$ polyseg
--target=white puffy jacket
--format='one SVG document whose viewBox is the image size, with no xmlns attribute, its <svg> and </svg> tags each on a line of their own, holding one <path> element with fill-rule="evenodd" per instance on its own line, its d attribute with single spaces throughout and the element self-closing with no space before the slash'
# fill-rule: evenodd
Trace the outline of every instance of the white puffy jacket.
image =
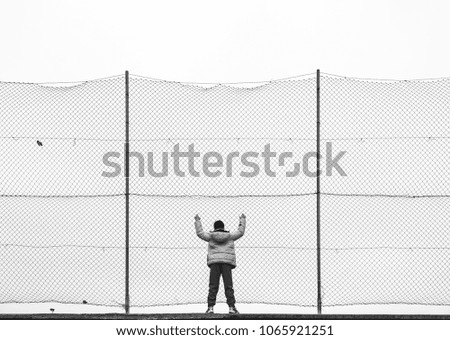
<svg viewBox="0 0 450 340">
<path fill-rule="evenodd" d="M 203 240 L 208 242 L 208 246 L 207 265 L 209 266 L 215 263 L 226 263 L 232 265 L 234 269 L 236 266 L 236 259 L 234 241 L 235 241 L 244 235 L 245 231 L 246 221 L 245 217 L 240 217 L 240 223 L 237 231 L 230 232 L 218 231 L 205 232 L 202 227 L 201 220 L 195 220 L 195 227 L 197 236 Z"/>
</svg>

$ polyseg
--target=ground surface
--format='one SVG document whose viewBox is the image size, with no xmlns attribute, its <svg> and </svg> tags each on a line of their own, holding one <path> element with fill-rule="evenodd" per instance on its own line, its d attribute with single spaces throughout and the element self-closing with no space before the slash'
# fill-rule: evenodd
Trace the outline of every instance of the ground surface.
<svg viewBox="0 0 450 340">
<path fill-rule="evenodd" d="M 324 314 L 320 315 L 314 314 L 242 314 L 238 315 L 220 314 L 206 314 L 202 313 L 194 314 L 128 314 L 115 313 L 113 314 L 0 314 L 0 319 L 5 319 L 38 320 L 42 319 L 59 320 L 83 320 L 87 319 L 102 320 L 206 320 L 213 319 L 226 320 L 230 319 L 237 320 L 331 320 L 335 319 L 342 320 L 351 320 L 358 319 L 373 320 L 380 319 L 384 320 L 415 319 L 450 319 L 450 315 L 414 314 L 416 315 L 390 314 L 364 314 L 366 315 L 357 314 L 353 315 L 349 314 Z"/>
</svg>

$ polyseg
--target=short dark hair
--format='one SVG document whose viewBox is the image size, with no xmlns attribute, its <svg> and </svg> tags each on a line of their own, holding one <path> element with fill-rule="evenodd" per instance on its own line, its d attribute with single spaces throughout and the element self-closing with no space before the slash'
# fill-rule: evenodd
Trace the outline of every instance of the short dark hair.
<svg viewBox="0 0 450 340">
<path fill-rule="evenodd" d="M 224 228 L 224 223 L 220 220 L 218 220 L 214 222 L 214 230 L 223 230 Z"/>
</svg>

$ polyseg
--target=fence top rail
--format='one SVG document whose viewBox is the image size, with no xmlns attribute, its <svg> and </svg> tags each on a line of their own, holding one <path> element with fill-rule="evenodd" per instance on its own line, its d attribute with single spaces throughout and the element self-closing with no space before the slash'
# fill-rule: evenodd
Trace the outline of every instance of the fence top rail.
<svg viewBox="0 0 450 340">
<path fill-rule="evenodd" d="M 303 78 L 311 77 L 317 74 L 314 72 L 286 77 L 278 78 L 274 78 L 266 80 L 226 82 L 219 82 L 221 81 L 212 82 L 179 81 L 146 76 L 135 74 L 130 74 L 131 77 L 139 78 L 159 82 L 176 83 L 186 85 L 209 85 L 213 86 L 224 85 L 243 85 L 262 84 L 260 85 L 271 83 L 292 80 L 299 80 Z M 414 82 L 421 81 L 425 82 L 430 81 L 441 81 L 450 80 L 450 76 L 444 77 L 418 78 L 406 79 L 384 78 L 359 77 L 334 74 L 321 71 L 321 77 L 325 76 L 360 81 L 383 82 Z M 36 85 L 47 86 L 45 85 L 54 86 L 60 85 L 65 86 L 71 86 L 69 85 L 77 86 L 85 83 L 106 80 L 115 78 L 124 77 L 124 73 L 123 74 L 115 75 L 85 80 L 69 81 L 32 82 L 20 81 L 0 81 L 0 83 L 11 84 Z"/>
<path fill-rule="evenodd" d="M 163 79 L 139 75 L 135 74 L 131 74 L 131 76 L 139 78 L 146 79 L 154 81 L 163 82 L 174 83 L 186 85 L 227 85 L 242 85 L 263 84 L 291 80 L 295 80 L 307 77 L 315 76 L 315 73 L 308 73 L 304 74 L 279 78 L 273 78 L 268 80 L 254 81 L 250 81 L 228 82 L 202 82 L 180 81 Z"/>
<path fill-rule="evenodd" d="M 321 72 L 322 77 L 323 76 L 330 76 L 330 77 L 346 79 L 358 81 L 377 82 L 425 82 L 442 81 L 449 80 L 450 76 L 448 77 L 442 77 L 420 78 L 405 79 L 383 78 L 379 78 L 361 77 L 357 77 L 340 75 L 331 73 Z"/>
<path fill-rule="evenodd" d="M 7 84 L 28 85 L 51 86 L 55 86 L 55 87 L 59 85 L 66 87 L 72 87 L 82 85 L 86 83 L 113 79 L 122 77 L 125 75 L 112 75 L 114 76 L 109 76 L 98 78 L 91 79 L 87 80 L 69 81 L 63 81 L 41 82 L 34 82 L 12 81 L 1 81 L 0 79 L 0 83 Z"/>
</svg>

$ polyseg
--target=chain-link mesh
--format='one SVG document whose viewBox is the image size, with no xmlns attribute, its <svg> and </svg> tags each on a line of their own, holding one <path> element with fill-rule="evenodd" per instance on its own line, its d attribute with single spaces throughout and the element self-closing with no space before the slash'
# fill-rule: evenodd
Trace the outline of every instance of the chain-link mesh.
<svg viewBox="0 0 450 340">
<path fill-rule="evenodd" d="M 124 77 L 114 77 L 106 79 L 62 86 L 18 83 L 0 83 L 0 144 L 2 160 L 0 164 L 0 213 L 1 219 L 0 242 L 0 301 L 16 303 L 54 301 L 65 303 L 83 303 L 114 306 L 123 305 L 124 287 L 124 226 L 125 216 L 124 183 L 123 178 L 106 178 L 101 176 L 104 167 L 101 156 L 108 151 L 123 149 L 124 133 Z"/>
<path fill-rule="evenodd" d="M 205 229 L 210 231 L 215 220 L 222 219 L 227 229 L 237 229 L 240 213 L 248 214 L 248 227 L 244 237 L 236 242 L 237 266 L 234 271 L 235 293 L 238 302 L 314 306 L 316 297 L 315 275 L 315 192 L 314 179 L 303 176 L 289 177 L 280 172 L 274 177 L 266 176 L 260 163 L 262 175 L 244 178 L 240 173 L 250 170 L 238 160 L 244 152 L 262 153 L 267 144 L 276 152 L 290 151 L 297 157 L 314 148 L 315 132 L 315 79 L 311 77 L 286 81 L 279 81 L 245 87 L 220 85 L 205 87 L 133 77 L 130 81 L 130 111 L 134 117 L 130 122 L 132 150 L 141 152 L 152 151 L 153 169 L 161 172 L 163 167 L 163 152 L 169 157 L 175 146 L 185 153 L 191 144 L 199 154 L 192 167 L 200 174 L 196 177 L 189 173 L 186 159 L 180 167 L 187 173 L 185 177 L 176 176 L 171 170 L 167 177 L 131 176 L 131 191 L 137 195 L 131 199 L 131 217 L 130 293 L 132 306 L 196 303 L 206 303 L 208 291 L 209 270 L 206 263 L 207 244 L 196 236 L 194 228 L 194 215 L 200 214 Z M 225 165 L 220 168 L 221 174 L 216 177 L 207 177 L 202 169 L 201 157 L 209 152 L 220 153 L 225 164 L 228 155 L 238 153 L 228 174 Z M 282 171 L 293 170 L 293 159 L 287 159 Z M 225 301 L 222 283 L 217 301 Z M 132 159 L 132 164 L 136 167 L 138 160 Z"/>
<path fill-rule="evenodd" d="M 194 197 L 175 198 L 132 197 L 131 206 L 133 211 L 130 255 L 131 295 L 133 306 L 197 303 L 205 303 L 208 292 L 209 269 L 206 264 L 207 244 L 196 237 L 192 217 L 198 212 L 201 216 L 205 230 L 211 230 L 213 222 L 219 218 L 223 220 L 227 229 L 233 230 L 237 229 L 239 212 L 251 212 L 248 216 L 248 229 L 242 239 L 236 241 L 237 268 L 233 271 L 235 294 L 238 303 L 261 303 L 314 306 L 316 290 L 315 281 L 315 270 L 314 196 L 302 197 L 268 197 L 264 198 L 244 197 L 216 198 Z M 225 301 L 222 283 L 217 301 Z"/>
<path fill-rule="evenodd" d="M 450 146 L 450 79 L 430 81 L 376 81 L 351 79 L 326 75 L 321 77 L 321 102 L 322 154 L 326 153 L 326 143 L 331 142 L 334 151 L 347 151 L 340 164 L 348 176 L 333 175 L 322 179 L 321 213 L 322 223 L 322 288 L 324 305 L 375 304 L 405 303 L 410 304 L 449 304 L 448 291 L 450 276 L 448 272 L 450 245 L 447 216 L 450 200 L 448 151 Z"/>
<path fill-rule="evenodd" d="M 240 213 L 247 214 L 247 228 L 245 236 L 236 242 L 237 266 L 233 273 L 237 302 L 313 306 L 317 305 L 316 180 L 295 167 L 304 155 L 316 149 L 316 79 L 312 76 L 257 84 L 227 85 L 192 85 L 131 76 L 130 81 L 130 274 L 131 306 L 147 306 L 198 303 L 206 303 L 208 289 L 207 244 L 195 236 L 193 216 L 200 213 L 205 229 L 210 230 L 214 221 L 221 218 L 229 231 L 237 228 Z M 386 82 L 352 79 L 326 75 L 321 77 L 321 147 L 323 171 L 328 160 L 326 156 L 331 141 L 332 154 L 347 151 L 340 164 L 348 176 L 335 173 L 321 178 L 321 263 L 323 305 L 407 303 L 422 304 L 448 304 L 448 254 L 450 250 L 447 213 L 450 200 L 448 154 L 450 135 L 450 80 Z M 113 77 L 69 86 L 45 86 L 41 84 L 0 83 L 0 146 L 2 157 L 0 165 L 0 210 L 2 225 L 0 232 L 0 302 L 37 302 L 50 301 L 107 305 L 123 305 L 125 290 L 125 183 L 124 176 L 104 177 L 101 173 L 107 170 L 103 156 L 109 152 L 119 152 L 116 162 L 123 166 L 125 133 L 125 77 Z M 185 158 L 178 164 L 184 177 L 174 171 L 174 151 L 187 152 L 192 147 L 197 154 L 192 163 Z M 259 176 L 248 176 L 252 167 L 242 162 L 243 155 L 249 152 L 258 153 Z M 223 158 L 220 166 L 205 171 L 203 156 L 212 152 Z M 266 170 L 262 154 L 268 147 L 278 155 L 271 160 L 271 171 Z M 293 157 L 279 161 L 282 152 L 291 152 Z M 225 301 L 222 287 L 217 301 Z M 315 162 L 312 158 L 309 169 L 314 170 Z"/>
</svg>

